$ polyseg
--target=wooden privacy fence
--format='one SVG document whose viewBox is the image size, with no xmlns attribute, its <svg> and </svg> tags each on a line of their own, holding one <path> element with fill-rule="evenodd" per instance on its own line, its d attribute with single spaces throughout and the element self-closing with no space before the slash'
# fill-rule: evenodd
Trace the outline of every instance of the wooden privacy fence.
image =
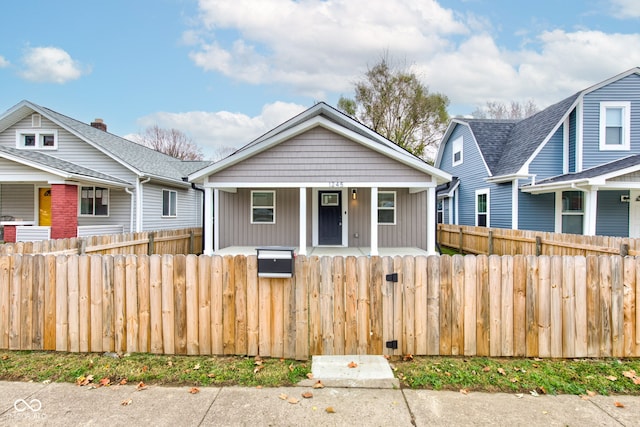
<svg viewBox="0 0 640 427">
<path fill-rule="evenodd" d="M 144 352 L 170 354 L 205 354 L 256 355 L 302 359 L 319 354 L 386 354 L 557 357 L 636 357 L 640 355 L 640 259 L 611 256 L 568 257 L 529 256 L 331 257 L 297 257 L 293 279 L 258 279 L 256 256 L 84 255 L 0 255 L 0 348 L 68 351 L 73 352 Z"/>
<path fill-rule="evenodd" d="M 150 231 L 146 232 L 91 236 L 82 238 L 61 239 L 27 242 L 7 243 L 0 245 L 0 254 L 4 255 L 17 254 L 51 254 L 55 255 L 86 254 L 129 254 L 144 255 L 161 254 L 184 254 L 201 253 L 202 243 L 202 228 L 188 228 L 184 229 Z"/>
<path fill-rule="evenodd" d="M 640 255 L 640 239 L 603 236 L 588 236 L 573 234 L 554 233 L 522 230 L 466 226 L 447 224 L 438 224 L 438 243 L 442 246 L 453 248 L 463 253 L 493 255 L 514 255 L 518 254 L 527 255 L 608 255 L 635 256 Z"/>
</svg>

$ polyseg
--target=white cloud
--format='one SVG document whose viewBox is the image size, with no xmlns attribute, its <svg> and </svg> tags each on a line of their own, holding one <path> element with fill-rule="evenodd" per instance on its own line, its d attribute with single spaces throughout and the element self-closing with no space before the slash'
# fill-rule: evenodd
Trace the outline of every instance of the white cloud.
<svg viewBox="0 0 640 427">
<path fill-rule="evenodd" d="M 614 16 L 621 19 L 625 19 L 640 18 L 640 3 L 636 0 L 611 0 L 613 8 Z"/>
<path fill-rule="evenodd" d="M 206 158 L 218 158 L 222 151 L 230 148 L 237 149 L 250 142 L 254 139 L 308 108 L 297 104 L 280 102 L 264 105 L 260 114 L 254 117 L 250 117 L 244 114 L 225 111 L 213 112 L 196 111 L 179 113 L 159 112 L 148 115 L 137 120 L 138 125 L 144 128 L 156 124 L 162 128 L 175 128 L 189 135 L 197 145 L 202 148 Z M 128 135 L 124 138 L 135 140 L 137 135 Z"/>
<path fill-rule="evenodd" d="M 21 76 L 29 81 L 40 82 L 46 82 L 62 84 L 68 81 L 80 78 L 83 74 L 87 74 L 89 70 L 81 65 L 78 61 L 72 59 L 70 55 L 62 49 L 55 47 L 35 47 L 27 49 L 22 59 L 25 69 L 21 72 Z"/>
<path fill-rule="evenodd" d="M 10 62 L 4 58 L 4 57 L 0 55 L 0 68 L 4 68 L 9 66 L 10 64 Z"/>
</svg>

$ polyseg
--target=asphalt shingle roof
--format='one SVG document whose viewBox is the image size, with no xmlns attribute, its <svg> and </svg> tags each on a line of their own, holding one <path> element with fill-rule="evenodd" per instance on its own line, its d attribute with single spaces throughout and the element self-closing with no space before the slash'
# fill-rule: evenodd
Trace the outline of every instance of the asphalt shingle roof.
<svg viewBox="0 0 640 427">
<path fill-rule="evenodd" d="M 548 178 L 536 182 L 536 185 L 550 184 L 576 180 L 593 178 L 635 166 L 640 165 L 640 155 L 632 155 L 627 157 L 575 173 L 571 173 Z"/>
<path fill-rule="evenodd" d="M 20 150 L 13 148 L 4 146 L 0 146 L 0 153 L 5 153 L 23 159 L 28 162 L 37 164 L 63 172 L 75 175 L 107 181 L 125 185 L 130 185 L 132 184 L 119 178 L 104 174 L 58 158 L 37 151 L 25 150 Z"/>
</svg>

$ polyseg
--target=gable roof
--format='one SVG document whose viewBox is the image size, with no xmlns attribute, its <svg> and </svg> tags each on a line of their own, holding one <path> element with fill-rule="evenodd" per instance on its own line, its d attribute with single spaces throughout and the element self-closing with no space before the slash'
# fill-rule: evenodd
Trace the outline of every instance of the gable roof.
<svg viewBox="0 0 640 427">
<path fill-rule="evenodd" d="M 437 183 L 447 182 L 451 179 L 450 175 L 430 165 L 401 147 L 341 112 L 323 102 L 320 102 L 261 136 L 257 138 L 224 159 L 190 175 L 189 180 L 194 181 L 203 179 L 207 176 L 218 172 L 270 148 L 282 142 L 317 126 L 321 126 L 340 134 L 398 161 L 430 175 L 434 178 Z"/>
<path fill-rule="evenodd" d="M 51 156 L 41 152 L 29 150 L 20 150 L 10 147 L 0 146 L 0 158 L 4 158 L 10 160 L 69 179 L 75 178 L 107 184 L 121 186 L 131 186 L 132 184 L 122 179 L 98 172 L 58 158 Z"/>
<path fill-rule="evenodd" d="M 19 103 L 4 114 L 0 119 L 0 132 L 33 112 L 37 112 L 96 148 L 117 161 L 138 175 L 156 178 L 186 185 L 182 178 L 195 171 L 211 163 L 212 162 L 185 162 L 164 154 L 157 151 L 102 130 L 95 128 L 90 125 L 64 115 L 26 100 Z"/>
<path fill-rule="evenodd" d="M 442 141 L 447 141 L 456 125 L 464 125 L 469 127 L 491 176 L 496 177 L 521 173 L 523 167 L 527 165 L 540 147 L 549 140 L 586 93 L 591 92 L 634 73 L 640 74 L 640 67 L 636 67 L 572 95 L 525 119 L 512 121 L 487 119 L 473 119 L 457 118 L 453 120 L 444 135 Z M 445 144 L 441 143 L 436 163 L 440 163 Z"/>
</svg>

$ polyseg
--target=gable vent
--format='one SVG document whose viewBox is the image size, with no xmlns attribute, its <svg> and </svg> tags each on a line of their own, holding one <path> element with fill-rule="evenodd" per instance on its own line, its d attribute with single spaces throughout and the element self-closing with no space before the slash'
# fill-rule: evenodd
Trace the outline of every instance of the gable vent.
<svg viewBox="0 0 640 427">
<path fill-rule="evenodd" d="M 41 115 L 36 113 L 35 113 L 31 115 L 32 123 L 32 127 L 37 127 L 37 128 L 41 127 Z"/>
</svg>

